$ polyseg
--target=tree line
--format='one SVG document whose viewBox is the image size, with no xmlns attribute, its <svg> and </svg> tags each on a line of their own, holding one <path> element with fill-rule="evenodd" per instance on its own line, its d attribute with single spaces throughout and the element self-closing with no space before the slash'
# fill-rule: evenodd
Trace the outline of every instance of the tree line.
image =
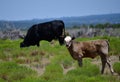
<svg viewBox="0 0 120 82">
<path fill-rule="evenodd" d="M 120 28 L 120 23 L 114 24 L 109 23 L 106 23 L 102 24 L 89 24 L 91 25 L 83 24 L 79 26 L 75 25 L 71 28 L 84 28 L 82 27 L 87 28 L 85 27 L 89 28 L 87 27 L 94 28 L 102 28 L 100 29 L 107 28 Z"/>
<path fill-rule="evenodd" d="M 120 24 L 114 24 L 106 23 L 104 24 L 95 24 L 97 25 L 92 24 L 88 25 L 84 24 L 79 26 L 74 26 L 70 29 L 66 29 L 69 34 L 75 37 L 89 37 L 104 36 L 108 36 L 112 37 L 110 36 L 115 37 L 120 37 Z"/>
<path fill-rule="evenodd" d="M 78 25 L 80 26 L 75 25 L 71 28 L 69 29 L 66 28 L 66 32 L 67 32 L 71 35 L 77 37 L 87 37 L 85 36 L 89 37 L 102 36 L 109 36 L 120 37 L 120 24 L 114 24 L 107 23 L 103 24 L 92 24 L 88 25 L 86 24 Z M 28 29 L 23 29 L 25 30 L 18 28 L 14 28 L 16 27 L 12 28 L 11 29 L 10 24 L 5 25 L 7 26 L 6 29 L 2 30 L 0 30 L 0 38 L 3 39 L 17 39 L 21 37 L 19 36 L 25 36 L 27 32 Z"/>
</svg>

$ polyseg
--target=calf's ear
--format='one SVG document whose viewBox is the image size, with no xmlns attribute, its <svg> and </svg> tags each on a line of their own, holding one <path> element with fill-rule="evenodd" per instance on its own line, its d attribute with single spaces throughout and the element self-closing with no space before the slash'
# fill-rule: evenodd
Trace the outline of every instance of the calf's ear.
<svg viewBox="0 0 120 82">
<path fill-rule="evenodd" d="M 73 40 L 76 38 L 73 36 L 72 39 Z"/>
</svg>

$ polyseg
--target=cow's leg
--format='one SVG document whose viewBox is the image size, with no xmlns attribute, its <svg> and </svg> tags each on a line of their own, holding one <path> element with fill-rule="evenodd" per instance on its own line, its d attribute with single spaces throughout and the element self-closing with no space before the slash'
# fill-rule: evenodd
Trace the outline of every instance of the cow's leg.
<svg viewBox="0 0 120 82">
<path fill-rule="evenodd" d="M 64 37 L 60 36 L 59 38 L 58 36 L 59 44 L 62 45 L 64 44 Z"/>
<path fill-rule="evenodd" d="M 114 71 L 110 63 L 110 61 L 107 57 L 107 63 L 109 67 L 112 74 L 114 74 Z"/>
<path fill-rule="evenodd" d="M 107 61 L 105 56 L 101 56 L 101 60 L 102 64 L 101 74 L 105 73 L 104 72 L 104 69 Z"/>
<path fill-rule="evenodd" d="M 38 48 L 40 45 L 38 41 L 37 46 Z"/>
<path fill-rule="evenodd" d="M 78 64 L 81 68 L 82 66 L 82 58 L 79 58 L 78 60 Z"/>
</svg>

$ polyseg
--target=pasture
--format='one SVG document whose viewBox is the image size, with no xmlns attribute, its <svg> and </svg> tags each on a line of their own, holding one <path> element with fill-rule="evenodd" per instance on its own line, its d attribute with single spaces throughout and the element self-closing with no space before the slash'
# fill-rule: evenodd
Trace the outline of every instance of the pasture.
<svg viewBox="0 0 120 82">
<path fill-rule="evenodd" d="M 118 75 L 111 75 L 107 65 L 106 64 L 105 72 L 102 76 L 100 72 L 101 66 L 100 56 L 94 59 L 87 59 L 89 58 L 84 59 L 83 63 L 83 67 L 79 67 L 77 61 L 74 60 L 70 55 L 66 47 L 64 46 L 60 46 L 58 42 L 59 41 L 54 41 L 53 45 L 46 41 L 41 41 L 41 45 L 40 47 L 34 46 L 24 48 L 20 48 L 19 45 L 20 42 L 22 42 L 22 40 L 10 40 L 6 39 L 8 40 L 0 40 L 0 82 L 120 82 L 120 76 Z M 79 41 L 83 41 L 97 39 L 109 39 L 110 43 L 110 50 L 109 54 L 110 56 L 111 62 L 113 65 L 117 62 L 120 62 L 119 60 L 120 50 L 120 38 L 110 37 L 96 37 L 94 38 L 79 38 L 75 40 Z"/>
</svg>

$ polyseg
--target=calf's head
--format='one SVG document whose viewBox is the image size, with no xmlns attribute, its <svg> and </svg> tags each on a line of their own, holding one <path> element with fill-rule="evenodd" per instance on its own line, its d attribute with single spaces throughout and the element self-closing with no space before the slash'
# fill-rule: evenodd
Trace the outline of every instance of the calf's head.
<svg viewBox="0 0 120 82">
<path fill-rule="evenodd" d="M 69 47 L 71 46 L 72 42 L 73 38 L 74 40 L 75 38 L 76 37 L 66 36 L 64 40 L 66 46 Z"/>
</svg>

